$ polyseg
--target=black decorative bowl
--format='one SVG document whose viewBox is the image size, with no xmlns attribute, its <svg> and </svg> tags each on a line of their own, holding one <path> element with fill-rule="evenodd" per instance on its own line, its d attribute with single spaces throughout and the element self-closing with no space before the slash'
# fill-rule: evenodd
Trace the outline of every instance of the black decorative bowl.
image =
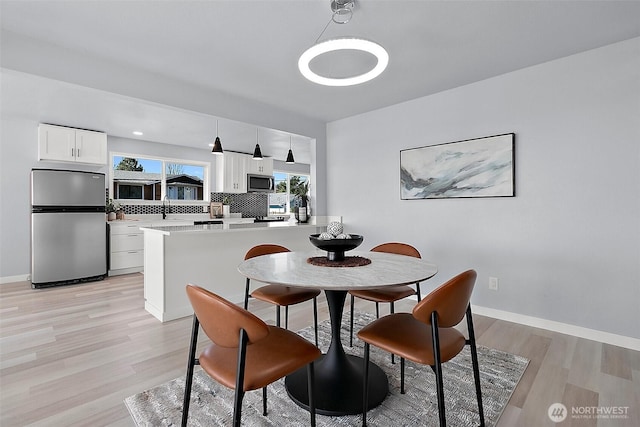
<svg viewBox="0 0 640 427">
<path fill-rule="evenodd" d="M 313 234 L 308 237 L 313 245 L 322 250 L 327 251 L 327 259 L 331 261 L 340 261 L 344 260 L 344 252 L 357 248 L 363 241 L 363 236 L 354 234 L 351 234 L 351 238 L 347 239 L 338 239 L 336 238 L 328 240 L 319 239 L 319 234 Z"/>
</svg>

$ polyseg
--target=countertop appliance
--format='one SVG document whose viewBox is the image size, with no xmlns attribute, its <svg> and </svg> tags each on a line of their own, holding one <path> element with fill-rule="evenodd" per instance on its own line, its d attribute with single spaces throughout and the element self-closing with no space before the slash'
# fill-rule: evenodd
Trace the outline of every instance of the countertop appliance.
<svg viewBox="0 0 640 427">
<path fill-rule="evenodd" d="M 274 180 L 273 176 L 251 174 L 247 174 L 247 192 L 273 192 L 275 189 L 274 184 Z"/>
<path fill-rule="evenodd" d="M 46 169 L 32 169 L 31 174 L 31 280 L 32 288 L 38 288 L 96 280 L 103 280 L 107 273 L 107 256 L 106 251 L 107 231 L 105 213 L 105 175 L 101 173 Z"/>
<path fill-rule="evenodd" d="M 259 216 L 254 219 L 254 223 L 267 222 L 274 222 L 285 221 L 285 217 L 279 216 L 278 217 L 272 216 Z"/>
</svg>

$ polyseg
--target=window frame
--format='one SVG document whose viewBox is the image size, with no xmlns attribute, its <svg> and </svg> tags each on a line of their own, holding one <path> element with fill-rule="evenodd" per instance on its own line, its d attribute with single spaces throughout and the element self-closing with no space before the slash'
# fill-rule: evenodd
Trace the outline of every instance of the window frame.
<svg viewBox="0 0 640 427">
<path fill-rule="evenodd" d="M 170 199 L 171 203 L 177 205 L 199 205 L 208 206 L 210 202 L 210 188 L 211 162 L 206 162 L 194 160 L 139 154 L 120 152 L 109 152 L 109 197 L 121 204 L 132 205 L 161 205 L 164 198 L 167 194 L 167 182 L 166 165 L 169 163 L 203 167 L 203 200 L 190 200 Z M 161 196 L 160 200 L 131 199 L 117 199 L 113 197 L 115 195 L 114 190 L 114 157 L 126 157 L 138 159 L 152 160 L 161 162 Z"/>
<path fill-rule="evenodd" d="M 276 174 L 282 174 L 286 175 L 286 189 L 287 187 L 286 196 L 287 196 L 285 213 L 271 212 L 270 203 L 269 200 L 268 207 L 268 215 L 292 215 L 293 213 L 291 210 L 291 200 L 290 185 L 291 177 L 295 176 L 306 177 L 310 186 L 311 180 L 311 174 L 293 172 L 277 170 L 274 170 L 273 172 L 274 180 Z"/>
</svg>

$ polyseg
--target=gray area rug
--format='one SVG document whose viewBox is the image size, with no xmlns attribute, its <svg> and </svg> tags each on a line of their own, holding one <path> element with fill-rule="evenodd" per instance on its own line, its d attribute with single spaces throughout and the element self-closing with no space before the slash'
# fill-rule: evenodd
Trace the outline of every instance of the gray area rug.
<svg viewBox="0 0 640 427">
<path fill-rule="evenodd" d="M 407 361 L 405 373 L 405 395 L 400 394 L 400 365 L 398 359 L 392 366 L 389 354 L 372 346 L 370 358 L 385 371 L 389 379 L 389 395 L 381 405 L 369 411 L 367 417 L 368 425 L 384 427 L 395 426 L 438 425 L 438 414 L 434 374 L 430 367 Z M 495 425 L 529 362 L 526 358 L 479 346 L 478 352 L 486 426 Z M 470 352 L 467 346 L 457 357 L 443 365 L 447 424 L 451 426 L 468 426 L 479 425 Z M 181 422 L 185 377 L 180 377 L 156 387 L 126 398 L 125 403 L 137 426 L 179 426 Z M 262 391 L 258 390 L 247 393 L 243 401 L 242 426 L 308 426 L 310 422 L 309 414 L 290 400 L 284 388 L 284 379 L 268 386 L 268 416 L 262 416 Z M 212 380 L 199 368 L 195 370 L 189 414 L 189 426 L 228 426 L 232 425 L 233 401 L 234 392 Z M 349 416 L 331 417 L 317 414 L 317 426 L 361 426 L 361 416 Z M 354 348 L 348 347 L 348 313 L 346 313 L 341 333 L 346 352 L 361 356 L 363 352 L 363 343 L 354 337 Z M 319 324 L 319 346 L 325 352 L 330 342 L 330 325 L 328 320 Z M 362 312 L 355 319 L 355 331 L 374 320 L 375 316 Z M 314 341 L 313 326 L 298 332 L 310 341 Z"/>
</svg>

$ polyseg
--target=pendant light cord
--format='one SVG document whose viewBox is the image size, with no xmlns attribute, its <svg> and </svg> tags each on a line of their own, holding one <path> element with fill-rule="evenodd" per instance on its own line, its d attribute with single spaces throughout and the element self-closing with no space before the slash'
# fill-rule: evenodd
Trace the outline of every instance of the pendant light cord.
<svg viewBox="0 0 640 427">
<path fill-rule="evenodd" d="M 317 44 L 319 39 L 320 39 L 326 30 L 333 20 L 333 14 L 332 16 L 329 20 L 320 34 L 317 38 L 314 44 Z"/>
</svg>

